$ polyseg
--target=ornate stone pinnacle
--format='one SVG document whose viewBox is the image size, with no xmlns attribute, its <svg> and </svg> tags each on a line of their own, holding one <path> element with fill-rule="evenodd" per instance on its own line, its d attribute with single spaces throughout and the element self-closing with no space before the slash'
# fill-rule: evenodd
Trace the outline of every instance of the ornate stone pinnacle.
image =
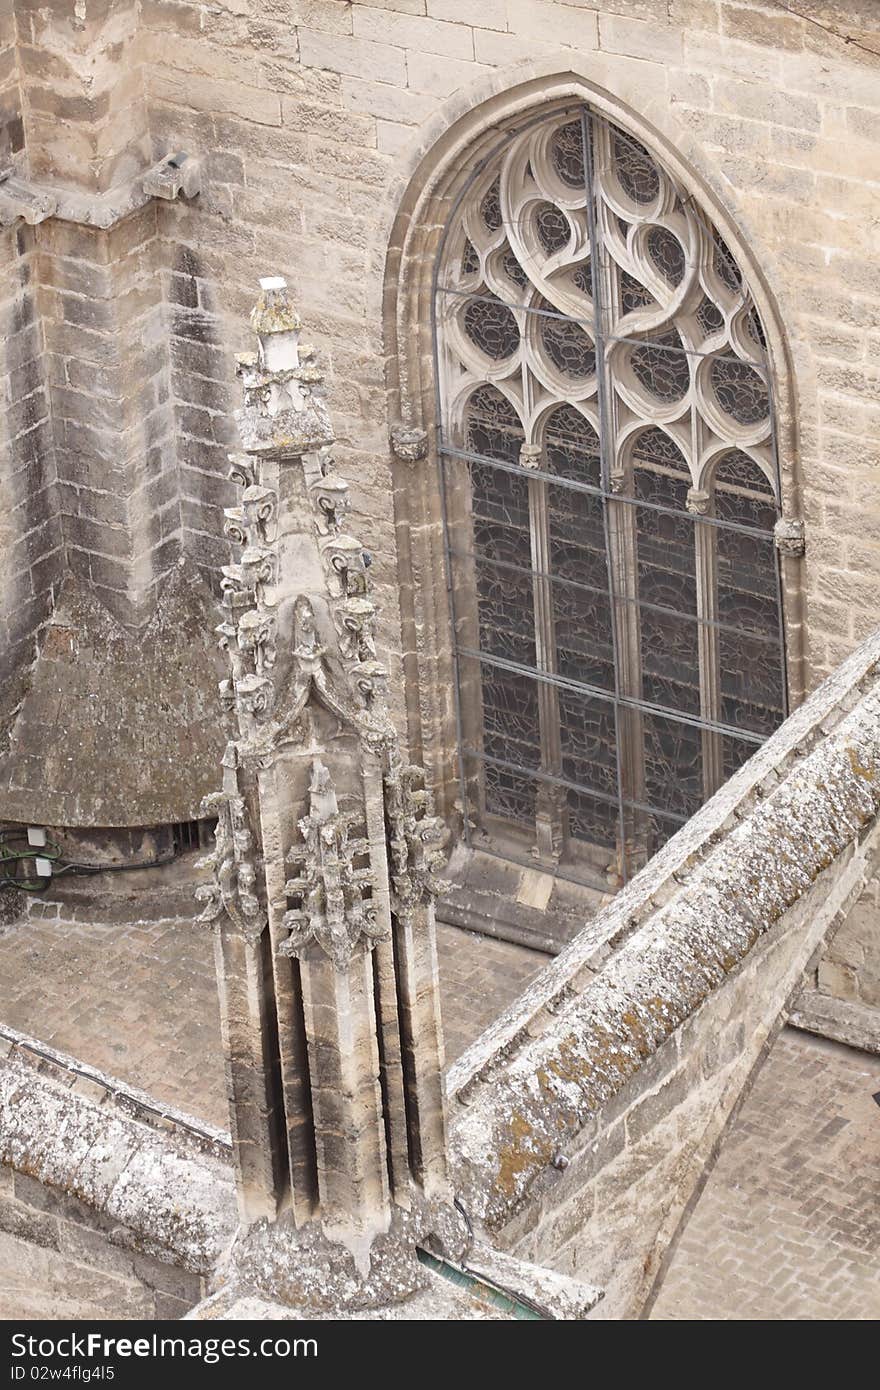
<svg viewBox="0 0 880 1390">
<path fill-rule="evenodd" d="M 285 893 L 301 905 L 285 912 L 283 923 L 291 933 L 278 949 L 281 955 L 301 956 L 309 942 L 317 942 L 339 970 L 346 968 L 363 937 L 368 948 L 378 940 L 390 937 L 390 922 L 378 921 L 371 897 L 377 883 L 372 868 L 358 868 L 355 861 L 370 858 L 368 840 L 349 835 L 359 816 L 340 814 L 330 772 L 319 758 L 312 763 L 309 814 L 298 822 L 304 844 L 290 851 L 287 861 L 299 869 L 298 876 L 286 882 Z"/>
<path fill-rule="evenodd" d="M 224 1029 L 230 1051 L 232 1121 L 242 1214 L 250 1233 L 241 1235 L 234 1259 L 252 1281 L 267 1267 L 249 1230 L 278 1231 L 278 1258 L 268 1262 L 291 1285 L 319 1220 L 324 1235 L 368 1252 L 352 1279 L 359 1298 L 374 1275 L 368 1255 L 387 1234 L 407 1269 L 391 1283 L 401 1297 L 425 1279 L 414 1248 L 440 1229 L 461 1232 L 448 1200 L 440 1024 L 433 909 L 443 833 L 420 769 L 407 767 L 386 704 L 387 668 L 377 653 L 367 551 L 347 529 L 348 489 L 328 450 L 333 436 L 315 368 L 301 362 L 299 320 L 282 279 L 265 279 L 251 321 L 260 349 L 239 358 L 245 402 L 237 417 L 247 459 L 233 458 L 231 475 L 243 491 L 238 505 L 225 509 L 225 532 L 236 553 L 222 576 L 223 619 L 216 632 L 230 667 L 220 695 L 237 713 L 239 733 L 224 757 L 223 788 L 204 810 L 218 817 L 215 851 L 204 860 L 214 879 L 199 892 L 219 936 Z"/>
<path fill-rule="evenodd" d="M 322 374 L 315 366 L 301 360 L 307 355 L 299 342 L 301 322 L 283 277 L 266 277 L 260 281 L 261 292 L 251 315 L 251 325 L 257 336 L 258 351 L 237 355 L 238 373 L 244 385 L 244 403 L 236 417 L 245 452 L 283 458 L 299 457 L 332 443 L 333 437 L 329 419 L 320 391 Z"/>
</svg>

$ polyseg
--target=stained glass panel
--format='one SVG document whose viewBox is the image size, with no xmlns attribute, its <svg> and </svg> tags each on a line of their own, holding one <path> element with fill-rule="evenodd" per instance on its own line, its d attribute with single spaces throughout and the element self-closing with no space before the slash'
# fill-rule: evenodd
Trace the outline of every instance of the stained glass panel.
<svg viewBox="0 0 880 1390">
<path fill-rule="evenodd" d="M 573 405 L 560 405 L 547 417 L 544 440 L 544 468 L 549 472 L 569 480 L 599 487 L 601 480 L 601 467 L 599 439 L 592 425 Z"/>
<path fill-rule="evenodd" d="M 536 808 L 535 782 L 506 768 L 484 763 L 482 772 L 486 812 L 529 828 L 534 826 Z"/>
<path fill-rule="evenodd" d="M 496 297 L 484 295 L 471 301 L 465 307 L 463 315 L 464 327 L 468 337 L 477 349 L 496 361 L 501 361 L 511 356 L 519 347 L 519 329 L 512 311 Z"/>
<path fill-rule="evenodd" d="M 630 368 L 644 389 L 661 405 L 681 401 L 687 393 L 690 385 L 690 371 L 687 357 L 678 332 L 672 327 L 632 348 L 629 355 Z"/>
<path fill-rule="evenodd" d="M 538 700 L 536 684 L 533 679 L 483 663 L 482 682 L 484 706 L 484 752 L 488 757 L 513 764 L 517 767 L 537 769 L 541 766 L 541 749 L 538 728 Z"/>
<path fill-rule="evenodd" d="M 686 817 L 695 813 L 703 802 L 704 792 L 702 772 L 701 733 L 699 728 L 676 719 L 655 714 L 644 713 L 641 718 L 644 742 L 644 771 L 646 799 L 650 805 Z"/>
</svg>

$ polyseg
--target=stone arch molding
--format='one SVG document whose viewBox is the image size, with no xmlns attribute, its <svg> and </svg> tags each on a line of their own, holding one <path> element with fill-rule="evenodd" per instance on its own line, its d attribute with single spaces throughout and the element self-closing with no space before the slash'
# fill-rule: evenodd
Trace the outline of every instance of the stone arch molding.
<svg viewBox="0 0 880 1390">
<path fill-rule="evenodd" d="M 454 790 L 441 791 L 456 760 L 457 737 L 451 700 L 425 698 L 427 693 L 452 691 L 450 620 L 443 555 L 443 530 L 437 472 L 431 465 L 437 408 L 431 313 L 435 274 L 445 229 L 473 175 L 509 135 L 569 104 L 584 103 L 645 145 L 718 230 L 744 274 L 763 327 L 772 380 L 781 508 L 796 542 L 781 548 L 790 705 L 800 704 L 805 689 L 800 560 L 797 542 L 800 506 L 796 466 L 795 383 L 786 336 L 774 293 L 775 266 L 756 239 L 749 241 L 738 218 L 717 191 L 721 180 L 694 136 L 679 126 L 664 93 L 646 98 L 627 73 L 616 74 L 614 58 L 579 61 L 568 51 L 556 60 L 547 58 L 500 69 L 456 94 L 424 125 L 390 194 L 384 222 L 389 234 L 383 286 L 383 316 L 389 417 L 395 461 L 398 535 L 402 537 L 401 562 L 413 575 L 403 617 L 409 736 L 415 754 L 427 763 L 447 814 L 453 810 Z M 710 486 L 718 450 L 710 448 L 696 464 L 695 491 Z M 754 454 L 744 432 L 743 452 Z M 580 406 L 590 419 L 589 399 Z"/>
</svg>

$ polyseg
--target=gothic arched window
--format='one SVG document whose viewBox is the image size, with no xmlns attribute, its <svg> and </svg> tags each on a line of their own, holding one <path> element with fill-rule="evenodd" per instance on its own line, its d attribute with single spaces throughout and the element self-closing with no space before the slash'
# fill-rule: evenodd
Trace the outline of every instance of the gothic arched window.
<svg viewBox="0 0 880 1390">
<path fill-rule="evenodd" d="M 786 714 L 786 683 L 778 561 L 773 532 L 780 508 L 769 371 L 762 323 L 736 259 L 693 198 L 638 140 L 584 106 L 537 119 L 510 137 L 479 167 L 459 201 L 446 233 L 437 278 L 435 315 L 447 545 L 451 582 L 465 819 L 509 854 L 529 853 L 544 861 L 630 872 L 667 839 L 779 724 Z"/>
</svg>

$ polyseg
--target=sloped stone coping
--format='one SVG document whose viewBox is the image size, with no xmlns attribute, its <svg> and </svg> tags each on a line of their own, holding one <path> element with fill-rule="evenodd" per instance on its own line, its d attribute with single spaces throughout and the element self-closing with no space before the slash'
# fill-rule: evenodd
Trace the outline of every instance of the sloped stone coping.
<svg viewBox="0 0 880 1390">
<path fill-rule="evenodd" d="M 466 1104 L 475 1088 L 490 1077 L 533 1038 L 551 1026 L 560 1009 L 586 989 L 616 950 L 686 883 L 722 840 L 757 807 L 859 702 L 864 691 L 874 683 L 880 656 L 880 629 L 872 635 L 801 705 L 749 760 L 652 859 L 536 977 L 500 1017 L 456 1060 L 447 1073 L 447 1095 Z"/>
<path fill-rule="evenodd" d="M 10 728 L 8 750 L 0 755 L 0 817 L 14 823 L 71 828 L 149 826 L 199 819 L 202 798 L 217 787 L 217 769 L 228 731 L 226 715 L 217 712 L 215 690 L 220 669 L 213 633 L 213 599 L 204 581 L 186 565 L 178 565 L 164 581 L 151 619 L 137 632 L 119 622 L 83 580 L 69 575 L 42 638 L 40 654 L 31 672 L 28 688 Z"/>
<path fill-rule="evenodd" d="M 232 1238 L 238 1221 L 227 1134 L 158 1104 L 155 1100 L 4 1027 L 0 1032 L 6 1056 L 0 1063 L 0 1162 L 82 1202 L 127 1230 L 128 1242 L 151 1256 L 195 1273 L 208 1274 Z"/>
<path fill-rule="evenodd" d="M 746 957 L 756 943 L 873 824 L 880 809 L 880 681 L 873 672 L 880 652 L 880 634 L 875 634 L 786 724 L 571 946 L 553 962 L 493 1029 L 488 1030 L 458 1064 L 451 1089 L 470 1103 L 454 1118 L 453 1137 L 465 1198 L 473 1214 L 497 1229 L 521 1208 L 533 1183 L 556 1163 L 585 1127 Z M 602 952 L 618 948 L 598 974 Z"/>
<path fill-rule="evenodd" d="M 175 1132 L 199 1152 L 212 1155 L 229 1164 L 232 1160 L 231 1133 L 164 1102 L 150 1094 L 0 1022 L 0 1059 L 19 1058 L 26 1064 L 57 1081 L 63 1086 L 100 1104 L 111 1105 L 142 1123 L 165 1132 Z"/>
</svg>

